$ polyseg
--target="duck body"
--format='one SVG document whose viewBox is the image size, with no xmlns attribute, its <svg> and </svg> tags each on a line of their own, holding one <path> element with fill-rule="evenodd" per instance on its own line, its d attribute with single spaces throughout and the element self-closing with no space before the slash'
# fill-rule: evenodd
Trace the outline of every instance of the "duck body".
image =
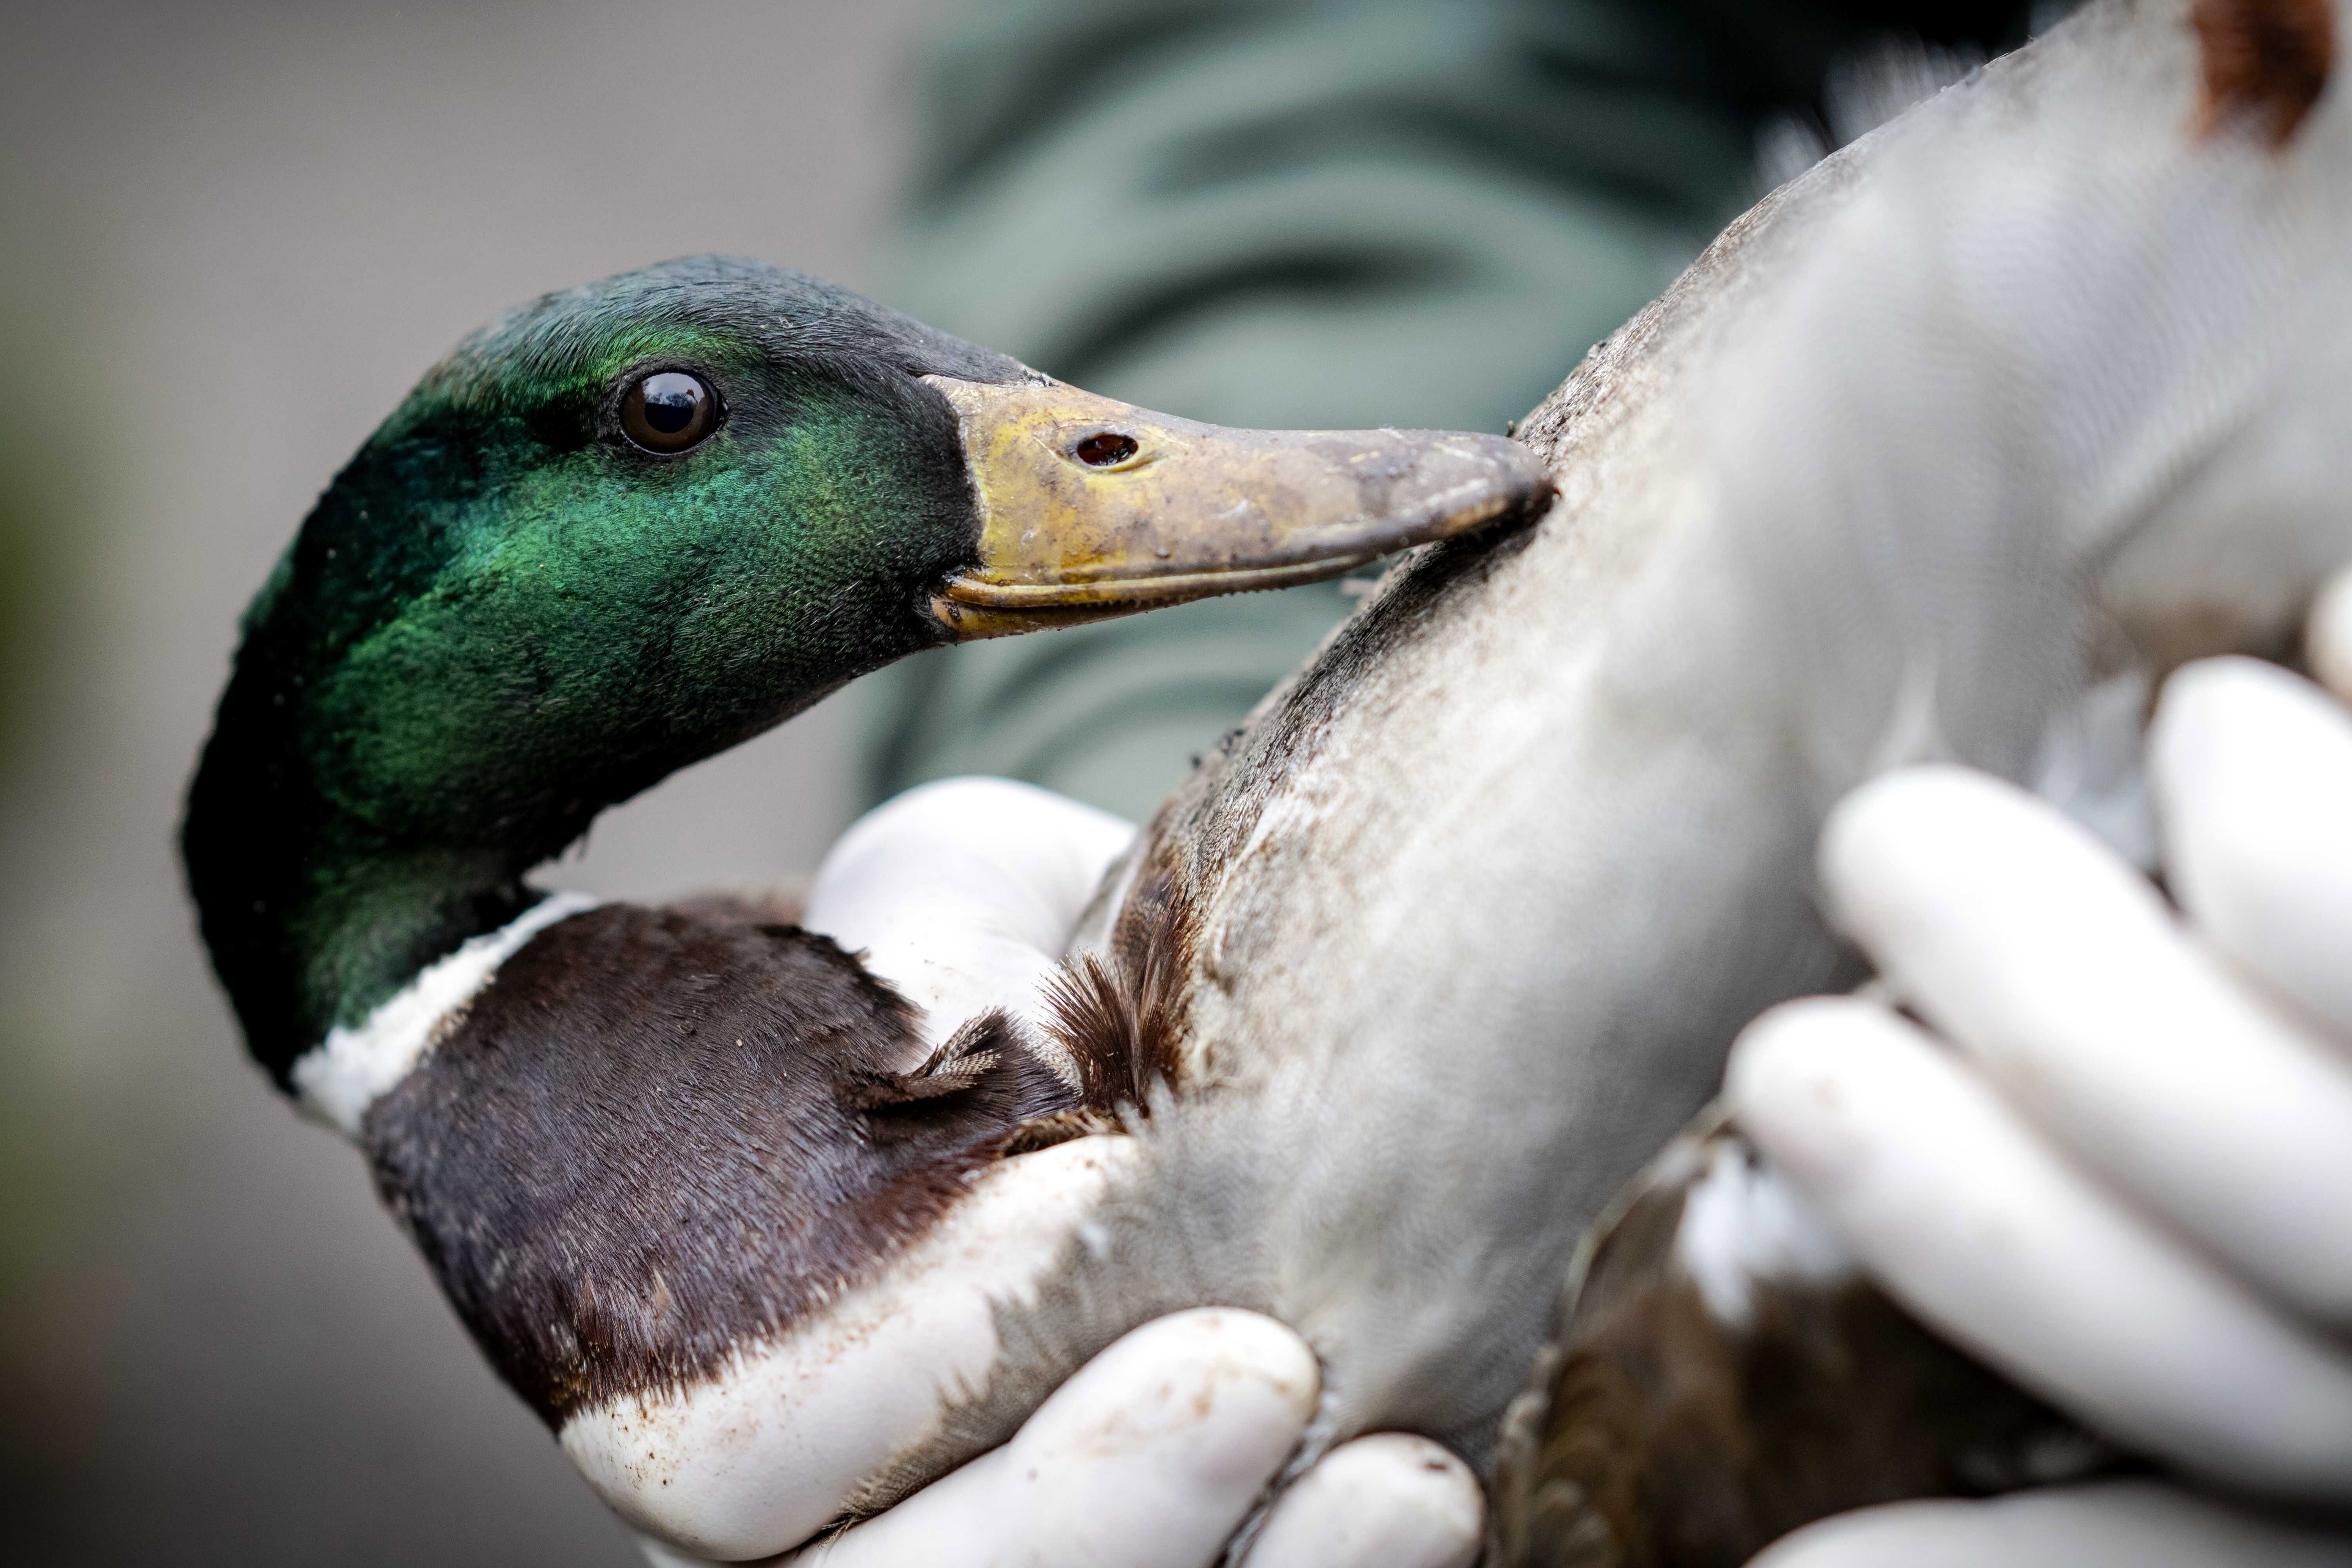
<svg viewBox="0 0 2352 1568">
<path fill-rule="evenodd" d="M 1181 1077 L 1035 1306 L 1007 1313 L 1008 1356 L 949 1428 L 980 1443 L 1113 1335 L 1174 1306 L 1209 1300 L 1263 1310 L 1301 1330 L 1327 1369 L 1318 1442 L 1401 1426 L 1484 1461 L 1551 1322 L 1580 1237 L 1620 1188 L 1709 1100 L 1738 1028 L 1773 1002 L 1860 978 L 1811 900 L 1812 846 L 1828 806 L 1880 770 L 1944 757 L 2030 784 L 2135 848 L 2137 726 L 2151 680 L 2184 659 L 2229 649 L 2284 653 L 2316 583 L 2352 551 L 2333 454 L 2351 450 L 2352 105 L 2304 59 L 2277 81 L 2231 67 L 2231 31 L 2278 21 L 2265 7 L 2099 4 L 1775 193 L 1587 363 L 1520 430 L 1559 479 L 1562 502 L 1530 529 L 1423 551 L 1168 802 L 1079 942 L 1180 1024 Z M 2287 7 L 2305 40 L 2336 36 L 2341 8 Z"/>
</svg>

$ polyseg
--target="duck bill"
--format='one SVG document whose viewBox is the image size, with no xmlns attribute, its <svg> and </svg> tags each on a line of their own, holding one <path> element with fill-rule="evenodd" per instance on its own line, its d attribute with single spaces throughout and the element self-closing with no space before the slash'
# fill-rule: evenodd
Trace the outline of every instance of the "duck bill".
<svg viewBox="0 0 2352 1568">
<path fill-rule="evenodd" d="M 981 519 L 979 561 L 939 587 L 929 610 L 958 640 L 1066 626 L 1223 594 L 1280 587 L 1331 577 L 1397 550 L 1538 511 L 1552 493 L 1551 477 L 1531 453 L 1501 437 L 1428 431 L 1285 432 L 1226 428 L 1163 416 L 1051 381 L 1002 385 L 927 376 L 955 408 Z"/>
</svg>

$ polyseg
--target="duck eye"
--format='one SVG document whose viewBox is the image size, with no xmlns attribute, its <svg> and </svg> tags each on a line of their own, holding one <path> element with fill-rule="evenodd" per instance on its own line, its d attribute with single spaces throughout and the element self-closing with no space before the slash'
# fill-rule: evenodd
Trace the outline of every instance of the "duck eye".
<svg viewBox="0 0 2352 1568">
<path fill-rule="evenodd" d="M 1080 462 L 1090 467 L 1111 468 L 1126 461 L 1137 453 L 1139 445 L 1133 437 L 1120 433 L 1105 431 L 1094 434 L 1076 442 L 1070 449 L 1071 455 Z"/>
<path fill-rule="evenodd" d="M 624 433 L 635 445 L 654 453 L 671 454 L 684 451 L 706 438 L 716 424 L 719 403 L 715 390 L 700 377 L 687 372 L 667 371 L 646 375 L 628 388 L 620 404 L 620 420 Z"/>
</svg>

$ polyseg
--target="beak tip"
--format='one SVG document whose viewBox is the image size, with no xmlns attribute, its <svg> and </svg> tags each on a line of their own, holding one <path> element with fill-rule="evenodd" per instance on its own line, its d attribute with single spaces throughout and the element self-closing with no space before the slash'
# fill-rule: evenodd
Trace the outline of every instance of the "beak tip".
<svg viewBox="0 0 2352 1568">
<path fill-rule="evenodd" d="M 1454 444 L 1465 437 L 1440 437 L 1445 444 L 1438 448 L 1459 460 L 1450 476 L 1442 469 L 1429 477 L 1437 481 L 1437 491 L 1425 509 L 1420 541 L 1451 538 L 1516 521 L 1531 521 L 1546 512 L 1559 493 L 1557 480 L 1548 465 L 1528 447 L 1509 437 L 1480 433 L 1466 437 L 1470 450 Z"/>
</svg>

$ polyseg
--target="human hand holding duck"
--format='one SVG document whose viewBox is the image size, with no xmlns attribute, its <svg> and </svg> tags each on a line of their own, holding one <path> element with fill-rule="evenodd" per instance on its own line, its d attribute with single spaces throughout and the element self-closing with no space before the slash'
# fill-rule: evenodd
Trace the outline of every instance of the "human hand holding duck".
<svg viewBox="0 0 2352 1568">
<path fill-rule="evenodd" d="M 844 1568 L 906 1563 L 1192 1568 L 1213 1563 L 1297 1447 L 1314 1411 L 1320 1375 L 1312 1350 L 1292 1331 L 1259 1313 L 1204 1307 L 1139 1327 L 1090 1362 L 1041 1405 L 1013 1439 L 884 1512 L 779 1561 Z M 967 1019 L 1001 1010 L 1032 1037 L 1048 1041 L 1060 956 L 1097 885 L 1135 838 L 1135 825 L 1024 784 L 973 777 L 919 786 L 866 815 L 838 841 L 814 880 L 802 918 L 915 1005 L 923 1038 L 937 1047 Z M 1341 1446 L 1289 1485 L 1257 1532 L 1255 1563 L 1298 1568 L 1460 1568 L 1476 1553 L 1484 1503 L 1471 1470 L 1442 1446 L 1409 1433 L 1382 1433 Z M 836 1363 L 874 1396 L 954 1385 L 989 1336 L 954 1309 L 968 1296 L 943 1268 L 913 1308 Z M 793 1509 L 823 1517 L 850 1500 L 824 1491 L 824 1476 L 853 1473 L 865 1457 L 852 1441 L 845 1464 L 821 1463 L 763 1478 L 772 1493 L 808 1491 Z M 995 1282 L 1001 1258 L 987 1252 L 968 1259 L 974 1302 Z M 1083 1197 L 1096 1183 L 1090 1165 L 1064 1163 L 1046 1173 Z M 800 1444 L 825 1448 L 822 1416 L 801 1416 Z M 643 1537 L 651 1562 L 698 1562 Z"/>
<path fill-rule="evenodd" d="M 2352 839 L 2343 815 L 2352 779 L 2352 573 L 2322 595 L 2307 632 L 2310 665 L 2336 695 L 2274 666 L 2235 658 L 2189 665 L 2168 681 L 2150 731 L 2150 773 L 2174 911 L 2116 855 L 2041 802 L 1987 776 L 1941 768 L 1891 774 L 1855 793 L 1832 817 L 1820 851 L 1824 894 L 1838 921 L 1876 963 L 1890 1000 L 1819 999 L 1785 1005 L 1760 1018 L 1733 1048 L 1726 1095 L 1741 1131 L 1828 1216 L 1871 1278 L 1916 1316 L 2109 1440 L 2251 1498 L 2342 1510 L 2352 1481 Z M 1822 1521 L 1764 1554 L 1759 1568 L 1853 1568 L 1883 1563 L 2322 1563 L 2352 1555 L 2352 1529 L 2268 1519 L 2189 1488 L 2133 1479 L 2039 1489 L 1996 1501 L 1904 1503 Z"/>
</svg>

